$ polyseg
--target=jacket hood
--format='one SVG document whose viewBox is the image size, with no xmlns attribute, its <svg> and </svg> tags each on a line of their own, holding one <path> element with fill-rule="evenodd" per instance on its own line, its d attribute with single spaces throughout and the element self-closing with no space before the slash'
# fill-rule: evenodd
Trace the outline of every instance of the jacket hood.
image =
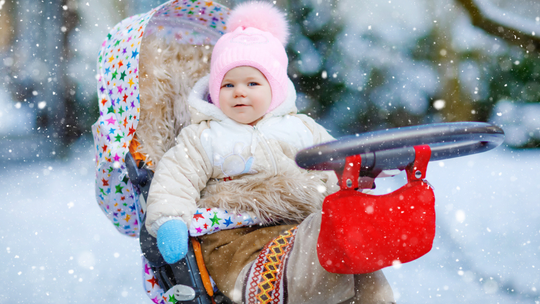
<svg viewBox="0 0 540 304">
<path fill-rule="evenodd" d="M 210 75 L 206 75 L 197 82 L 193 88 L 188 98 L 189 108 L 191 116 L 191 123 L 196 124 L 206 120 L 210 120 L 221 121 L 229 119 L 219 108 L 210 101 L 209 84 Z M 284 102 L 270 112 L 265 115 L 280 116 L 290 114 L 297 114 L 296 99 L 296 92 L 293 84 L 291 80 L 287 78 L 288 85 L 287 94 Z"/>
</svg>

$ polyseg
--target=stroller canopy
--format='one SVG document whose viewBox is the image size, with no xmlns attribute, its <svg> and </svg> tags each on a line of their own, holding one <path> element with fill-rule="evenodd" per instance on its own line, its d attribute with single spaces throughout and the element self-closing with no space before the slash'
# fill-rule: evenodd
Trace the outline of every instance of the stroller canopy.
<svg viewBox="0 0 540 304">
<path fill-rule="evenodd" d="M 155 35 L 173 43 L 193 44 L 195 45 L 214 44 L 225 31 L 225 20 L 229 13 L 228 8 L 212 1 L 174 0 L 165 3 L 147 13 L 129 17 L 115 26 L 103 43 L 98 56 L 97 88 L 100 116 L 92 128 L 95 147 L 96 175 L 95 191 L 98 203 L 103 211 L 121 233 L 132 236 L 138 236 L 141 212 L 138 189 L 128 180 L 125 158 L 139 121 L 140 106 L 139 91 L 139 55 L 142 39 L 146 35 Z"/>
</svg>

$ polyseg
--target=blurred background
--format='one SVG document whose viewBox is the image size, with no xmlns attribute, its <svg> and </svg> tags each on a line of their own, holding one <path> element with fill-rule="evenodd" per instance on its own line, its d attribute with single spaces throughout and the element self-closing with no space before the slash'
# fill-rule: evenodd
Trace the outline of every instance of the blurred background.
<svg viewBox="0 0 540 304">
<path fill-rule="evenodd" d="M 490 159 L 488 154 L 465 159 L 461 162 L 441 162 L 432 173 L 443 187 L 437 189 L 441 251 L 453 261 L 465 260 L 467 265 L 455 269 L 456 285 L 449 283 L 431 286 L 442 275 L 433 269 L 447 266 L 437 257 L 409 269 L 407 274 L 389 271 L 390 282 L 403 302 L 415 298 L 427 303 L 476 303 L 489 295 L 490 303 L 540 303 L 538 265 L 540 253 L 538 217 L 531 210 L 538 205 L 540 145 L 540 1 L 481 0 L 279 0 L 273 2 L 287 12 L 292 34 L 287 50 L 290 58 L 289 74 L 299 92 L 298 105 L 301 112 L 309 113 L 337 137 L 344 135 L 394 127 L 448 121 L 488 121 L 502 126 L 506 133 L 506 143 Z M 129 16 L 146 12 L 167 1 L 161 0 L 0 0 L 0 194 L 6 197 L 1 205 L 0 256 L 7 259 L 3 281 L 19 276 L 17 289 L 12 286 L 0 291 L 0 303 L 15 303 L 15 299 L 24 299 L 24 289 L 34 286 L 35 302 L 43 302 L 55 284 L 67 284 L 77 277 L 76 267 L 104 270 L 100 276 L 87 274 L 88 289 L 77 289 L 86 299 L 74 295 L 54 298 L 54 303 L 75 303 L 96 296 L 98 303 L 119 300 L 147 303 L 139 281 L 140 265 L 136 242 L 118 234 L 94 204 L 92 125 L 99 115 L 96 88 L 96 59 L 100 45 L 114 25 Z M 42 247 L 36 247 L 26 242 L 50 223 L 60 232 L 41 240 Z M 504 271 L 485 265 L 493 256 L 486 247 L 499 244 L 508 240 L 507 251 L 499 249 L 496 260 Z M 24 274 L 40 268 L 39 262 L 45 270 L 61 263 L 60 272 L 23 280 Z M 493 213 L 459 204 L 471 200 L 485 203 Z M 505 229 L 498 231 L 490 224 L 495 217 Z M 474 289 L 460 297 L 456 296 L 466 285 Z M 455 178 L 476 181 L 455 186 Z M 486 242 L 486 231 L 499 234 Z M 242 1 L 219 1 L 230 7 Z M 76 240 L 81 231 L 88 233 L 83 240 Z M 524 217 L 522 221 L 511 216 L 516 213 Z M 25 251 L 29 253 L 27 262 L 22 263 Z M 525 262 L 517 265 L 510 263 L 521 259 Z M 29 228 L 33 222 L 42 228 Z M 44 261 L 49 252 L 55 256 Z M 122 256 L 131 256 L 119 264 Z M 60 246 L 50 249 L 60 239 Z M 523 253 L 520 246 L 529 245 Z"/>
<path fill-rule="evenodd" d="M 292 33 L 288 49 L 290 60 L 289 72 L 300 93 L 298 104 L 302 112 L 310 113 L 337 136 L 391 127 L 446 121 L 490 121 L 503 125 L 508 135 L 507 143 L 514 148 L 538 147 L 540 143 L 540 58 L 540 2 L 535 0 L 516 2 L 503 0 L 401 0 L 387 1 L 331 0 L 327 1 L 315 0 L 289 1 L 281 0 L 276 4 L 288 12 Z M 23 0 L 1 0 L 0 5 L 0 123 L 0 155 L 13 159 L 30 159 L 66 156 L 67 147 L 81 136 L 88 136 L 98 113 L 95 74 L 98 48 L 111 27 L 128 16 L 148 11 L 166 1 L 156 0 L 65 0 L 45 1 Z M 229 6 L 242 1 L 222 1 Z"/>
</svg>

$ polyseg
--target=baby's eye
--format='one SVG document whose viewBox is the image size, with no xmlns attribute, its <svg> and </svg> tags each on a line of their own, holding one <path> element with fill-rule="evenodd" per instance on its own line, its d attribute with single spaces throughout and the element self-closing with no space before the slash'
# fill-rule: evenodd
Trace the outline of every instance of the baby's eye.
<svg viewBox="0 0 540 304">
<path fill-rule="evenodd" d="M 256 82 L 251 82 L 247 85 L 250 86 L 255 86 L 260 85 Z"/>
<path fill-rule="evenodd" d="M 225 88 L 231 88 L 235 86 L 232 84 L 225 84 L 221 87 L 223 88 L 227 87 Z"/>
</svg>

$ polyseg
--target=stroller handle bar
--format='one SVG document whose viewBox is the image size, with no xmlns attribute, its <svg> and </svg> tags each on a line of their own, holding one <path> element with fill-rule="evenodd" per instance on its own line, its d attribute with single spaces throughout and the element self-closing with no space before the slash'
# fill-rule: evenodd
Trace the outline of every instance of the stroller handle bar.
<svg viewBox="0 0 540 304">
<path fill-rule="evenodd" d="M 299 151 L 295 158 L 297 165 L 305 169 L 314 170 L 343 170 L 346 156 L 360 155 L 362 159 L 360 175 L 375 177 L 383 170 L 397 169 L 402 170 L 414 161 L 415 157 L 414 146 L 423 145 L 429 145 L 431 149 L 431 156 L 430 161 L 434 161 L 463 156 L 488 151 L 501 145 L 505 138 L 504 131 L 499 127 L 490 123 L 474 122 L 457 122 L 453 123 L 438 123 L 382 130 L 343 137 L 337 140 L 321 144 Z"/>
</svg>

